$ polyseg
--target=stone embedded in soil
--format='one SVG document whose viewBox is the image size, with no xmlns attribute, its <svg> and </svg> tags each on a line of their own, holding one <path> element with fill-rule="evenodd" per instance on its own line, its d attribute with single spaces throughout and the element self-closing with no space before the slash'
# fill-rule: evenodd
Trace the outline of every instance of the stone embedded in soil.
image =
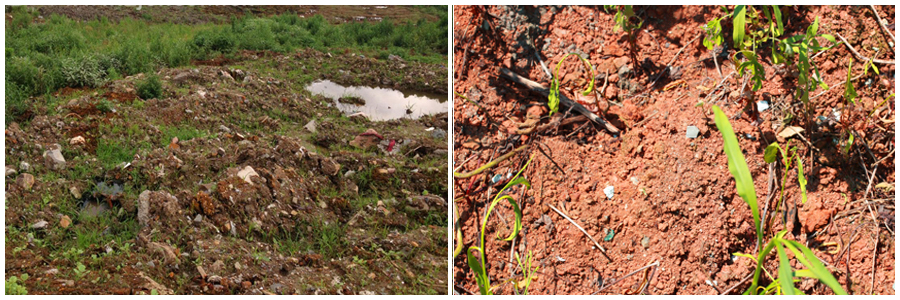
<svg viewBox="0 0 900 300">
<path fill-rule="evenodd" d="M 16 169 L 11 165 L 7 165 L 6 168 L 5 176 L 9 176 L 17 174 L 16 173 Z"/>
<path fill-rule="evenodd" d="M 71 219 L 67 215 L 63 215 L 61 218 L 59 225 L 63 228 L 68 228 L 71 224 L 72 223 Z"/>
<path fill-rule="evenodd" d="M 19 170 L 22 172 L 29 172 L 31 171 L 31 167 L 29 163 L 22 161 L 24 162 L 20 162 L 19 166 Z"/>
<path fill-rule="evenodd" d="M 75 199 L 79 199 L 82 197 L 82 193 L 78 187 L 77 186 L 73 186 L 69 188 L 70 195 L 71 194 Z"/>
<path fill-rule="evenodd" d="M 34 184 L 35 182 L 33 175 L 27 173 L 23 173 L 18 176 L 16 180 L 16 184 L 17 184 L 26 190 L 30 190 Z"/>
<path fill-rule="evenodd" d="M 255 176 L 255 177 L 259 177 L 259 174 L 250 166 L 246 166 L 245 168 L 239 171 L 238 170 L 237 176 L 245 181 L 250 184 L 253 184 L 251 178 Z"/>
<path fill-rule="evenodd" d="M 645 249 L 649 248 L 650 238 L 648 236 L 644 236 L 641 241 L 641 244 Z"/>
<path fill-rule="evenodd" d="M 138 211 L 137 216 L 139 223 L 143 226 L 148 226 L 151 220 L 151 214 L 156 212 L 159 216 L 158 219 L 162 221 L 171 219 L 177 217 L 178 209 L 179 211 L 178 200 L 174 196 L 164 191 L 153 192 L 146 190 L 139 195 L 138 204 Z"/>
<path fill-rule="evenodd" d="M 305 129 L 312 133 L 317 133 L 317 124 L 315 119 L 311 120 L 305 125 L 304 126 Z"/>
<path fill-rule="evenodd" d="M 72 145 L 84 145 L 86 141 L 85 142 L 85 138 L 81 136 L 77 136 L 69 140 L 69 144 Z"/>
<path fill-rule="evenodd" d="M 46 228 L 49 223 L 50 222 L 48 222 L 44 220 L 40 220 L 31 225 L 32 230 L 33 229 L 42 229 Z"/>
<path fill-rule="evenodd" d="M 350 142 L 350 146 L 351 145 L 358 148 L 366 149 L 377 145 L 379 141 L 384 138 L 375 130 L 370 128 L 363 133 L 356 136 L 354 140 Z"/>
<path fill-rule="evenodd" d="M 58 144 L 54 144 L 50 146 L 50 150 L 45 151 L 43 155 L 47 167 L 52 170 L 60 170 L 64 169 L 66 165 L 66 161 L 61 152 L 61 146 Z"/>
<path fill-rule="evenodd" d="M 696 138 L 699 134 L 699 128 L 695 126 L 687 126 L 686 135 L 686 137 L 692 139 Z"/>
</svg>

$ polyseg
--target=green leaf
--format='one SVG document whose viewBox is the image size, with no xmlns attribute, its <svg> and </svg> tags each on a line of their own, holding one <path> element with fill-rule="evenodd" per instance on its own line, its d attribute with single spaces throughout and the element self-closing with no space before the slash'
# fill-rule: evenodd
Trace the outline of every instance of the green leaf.
<svg viewBox="0 0 900 300">
<path fill-rule="evenodd" d="M 776 246 L 777 252 L 779 258 L 778 277 L 778 281 L 781 287 L 782 293 L 789 295 L 794 295 L 793 274 L 791 268 L 790 261 L 785 252 L 781 243 L 776 242 Z"/>
<path fill-rule="evenodd" d="M 520 231 L 522 227 L 522 219 L 523 215 L 520 208 L 512 197 L 508 195 L 503 195 L 505 196 L 500 197 L 497 201 L 493 202 L 488 211 L 489 214 L 496 204 L 505 199 L 512 205 L 515 214 L 514 221 L 514 226 L 513 230 L 507 238 L 503 239 L 505 241 L 512 241 Z M 500 239 L 498 231 L 498 237 L 496 238 Z M 519 179 L 524 179 L 523 177 Z"/>
<path fill-rule="evenodd" d="M 820 281 L 830 288 L 831 288 L 834 293 L 840 295 L 847 295 L 846 291 L 841 286 L 835 278 L 822 263 L 812 252 L 811 250 L 798 242 L 790 240 L 784 240 L 784 244 L 794 253 L 796 258 L 814 274 Z"/>
<path fill-rule="evenodd" d="M 554 113 L 558 112 L 559 106 L 559 94 L 560 76 L 559 71 L 563 62 L 571 55 L 576 55 L 586 66 L 589 70 L 590 83 L 586 90 L 581 93 L 586 96 L 592 91 L 594 84 L 594 80 L 593 67 L 588 60 L 575 53 L 568 53 L 557 63 L 556 72 L 556 76 L 551 81 L 551 85 L 548 97 L 548 105 L 550 109 L 550 117 Z"/>
<path fill-rule="evenodd" d="M 774 5 L 773 8 L 774 18 L 777 24 L 777 31 L 775 32 L 775 36 L 779 36 L 783 34 L 784 30 L 783 28 L 783 24 L 781 18 L 781 13 L 780 9 L 778 5 Z"/>
<path fill-rule="evenodd" d="M 760 220 L 756 193 L 755 188 L 751 174 L 740 148 L 738 141 L 727 116 L 721 110 L 718 106 L 714 105 L 712 107 L 715 115 L 714 118 L 716 125 L 723 137 L 724 151 L 727 157 L 728 161 L 729 170 L 735 179 L 736 185 L 737 193 L 750 207 L 756 229 L 758 242 L 762 244 L 762 231 L 760 225 Z"/>
<path fill-rule="evenodd" d="M 844 96 L 848 102 L 855 104 L 855 100 L 858 96 L 858 95 L 852 82 L 852 67 L 853 59 L 851 58 L 848 66 L 847 79 L 845 82 L 845 91 Z"/>
<path fill-rule="evenodd" d="M 734 44 L 736 49 L 744 49 L 743 44 L 744 39 L 745 35 L 746 13 L 746 5 L 737 5 L 735 8 L 733 22 L 733 32 Z"/>
<path fill-rule="evenodd" d="M 764 159 L 766 163 L 770 163 L 774 162 L 777 157 L 777 154 L 780 147 L 778 143 L 777 142 L 773 142 L 773 143 L 767 146 L 764 152 Z"/>
<path fill-rule="evenodd" d="M 807 181 L 804 175 L 803 166 L 802 162 L 798 154 L 797 158 L 798 170 L 798 180 L 801 190 L 802 199 L 802 203 L 805 204 L 807 201 L 807 191 L 806 189 Z"/>
<path fill-rule="evenodd" d="M 808 36 L 811 40 L 812 39 L 816 36 L 818 29 L 818 25 L 819 17 L 817 16 L 814 21 L 807 30 L 807 38 Z"/>
<path fill-rule="evenodd" d="M 490 280 L 487 275 L 483 263 L 483 259 L 477 258 L 474 253 L 476 251 L 482 255 L 485 253 L 478 246 L 473 246 L 468 249 L 467 261 L 470 268 L 475 274 L 475 278 L 480 290 L 482 295 L 491 295 L 490 284 Z"/>
</svg>

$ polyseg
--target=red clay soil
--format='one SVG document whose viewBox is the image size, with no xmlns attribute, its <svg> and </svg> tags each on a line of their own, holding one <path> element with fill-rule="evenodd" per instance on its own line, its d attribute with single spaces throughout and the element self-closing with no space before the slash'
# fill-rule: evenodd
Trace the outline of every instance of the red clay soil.
<svg viewBox="0 0 900 300">
<path fill-rule="evenodd" d="M 870 74 L 854 82 L 859 98 L 856 105 L 845 108 L 844 83 L 850 58 L 854 58 L 853 75 L 862 74 L 862 63 L 842 44 L 812 59 L 831 89 L 813 100 L 812 118 L 806 118 L 802 102 L 793 96 L 797 80 L 781 67 L 772 65 L 769 51 L 761 61 L 767 76 L 754 101 L 767 100 L 772 107 L 760 113 L 757 126 L 739 101 L 741 85 L 734 72 L 730 18 L 723 21 L 727 57 L 714 61 L 702 43 L 706 21 L 724 14 L 717 6 L 637 6 L 634 11 L 645 21 L 638 31 L 635 56 L 641 67 L 634 67 L 625 33 L 614 30 L 613 9 L 606 13 L 602 7 L 488 7 L 454 6 L 454 91 L 468 99 L 457 96 L 454 102 L 454 169 L 467 173 L 525 143 L 531 147 L 475 177 L 454 180 L 454 197 L 459 208 L 464 250 L 477 245 L 481 219 L 503 182 L 491 183 L 495 175 L 515 174 L 531 156 L 533 160 L 523 174 L 532 182 L 532 189 L 517 188 L 509 192 L 522 206 L 524 227 L 513 243 L 496 239 L 509 235 L 514 218 L 508 202 L 498 204 L 487 223 L 487 273 L 498 294 L 523 293 L 514 283 L 524 278 L 512 254 L 532 252 L 539 270 L 527 290 L 531 294 L 625 294 L 638 292 L 646 275 L 648 294 L 740 294 L 749 288 L 753 261 L 733 253 L 757 254 L 753 220 L 748 205 L 739 197 L 723 151 L 723 138 L 713 121 L 712 104 L 718 105 L 728 116 L 745 155 L 760 203 L 773 196 L 766 209 L 773 218 L 767 238 L 784 229 L 786 237 L 811 248 L 849 294 L 895 294 L 894 181 L 895 160 L 894 99 L 877 106 L 895 91 L 895 65 L 875 63 L 882 75 Z M 613 99 L 607 110 L 606 100 L 600 99 L 599 112 L 590 97 L 578 101 L 619 128 L 615 135 L 598 125 L 582 121 L 530 134 L 516 135 L 519 123 L 527 121 L 527 113 L 540 113 L 539 125 L 548 124 L 546 97 L 499 76 L 502 67 L 549 87 L 550 83 L 535 54 L 551 69 L 569 52 L 583 53 L 598 71 L 596 87 L 603 88 L 605 72 L 610 74 L 604 98 Z M 802 33 L 819 16 L 819 33 L 842 34 L 863 56 L 894 61 L 893 49 L 870 8 L 863 6 L 785 7 L 785 38 Z M 767 145 L 774 141 L 797 148 L 808 183 L 808 202 L 802 204 L 796 166 L 766 165 L 762 155 Z M 454 292 L 464 294 L 480 292 L 468 264 L 466 250 L 453 259 Z M 563 64 L 561 93 L 575 100 L 584 67 L 573 57 Z M 593 236 L 613 260 L 608 261 L 581 231 L 548 206 L 558 207 Z M 795 285 L 806 294 L 834 293 L 816 280 L 803 278 Z M 783 124 L 804 128 L 803 139 L 777 137 Z M 892 32 L 895 6 L 875 6 Z M 856 140 L 847 154 L 842 151 L 847 131 L 853 129 Z M 654 81 L 668 63 L 681 69 Z M 777 258 L 769 255 L 764 266 L 776 275 Z M 658 261 L 658 270 L 625 275 Z M 782 179 L 787 210 L 777 205 Z M 686 137 L 687 126 L 699 127 L 698 138 Z M 610 200 L 603 191 L 610 186 L 615 190 Z M 764 286 L 771 282 L 764 274 L 759 282 Z M 843 113 L 840 119 L 832 118 L 836 109 Z M 793 259 L 794 270 L 804 268 Z"/>
</svg>

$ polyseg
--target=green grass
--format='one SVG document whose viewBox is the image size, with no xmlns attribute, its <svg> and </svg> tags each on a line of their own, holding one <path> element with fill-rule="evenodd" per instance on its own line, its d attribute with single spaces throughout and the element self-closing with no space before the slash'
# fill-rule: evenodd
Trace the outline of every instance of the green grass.
<svg viewBox="0 0 900 300">
<path fill-rule="evenodd" d="M 816 256 L 805 246 L 796 241 L 785 239 L 786 230 L 781 231 L 776 234 L 764 244 L 765 237 L 759 214 L 759 210 L 752 176 L 742 153 L 737 139 L 727 117 L 718 106 L 712 105 L 716 125 L 723 137 L 724 151 L 727 157 L 729 169 L 735 180 L 737 193 L 750 207 L 756 233 L 758 245 L 766 245 L 755 257 L 751 255 L 740 253 L 734 254 L 754 260 L 756 267 L 751 285 L 744 294 L 803 294 L 794 285 L 794 277 L 804 277 L 816 279 L 828 286 L 834 293 L 846 295 L 846 293 L 834 277 Z M 777 278 L 769 273 L 763 266 L 765 259 L 775 248 L 779 261 Z M 794 270 L 786 253 L 785 248 L 792 252 L 795 259 L 808 269 Z M 763 270 L 772 282 L 767 287 L 760 286 L 760 276 Z M 774 149 L 766 151 L 766 161 L 774 161 Z M 801 186 L 806 185 L 800 169 L 800 175 Z"/>
<path fill-rule="evenodd" d="M 436 63 L 446 63 L 448 19 L 446 11 L 438 8 L 423 8 L 423 12 L 438 15 L 438 21 L 429 21 L 424 18 L 401 23 L 385 20 L 376 23 L 362 22 L 330 24 L 320 14 L 308 19 L 289 14 L 261 18 L 249 16 L 236 17 L 226 24 L 209 23 L 196 25 L 161 23 L 126 18 L 114 23 L 105 18 L 82 22 L 72 20 L 64 16 L 52 15 L 43 22 L 36 22 L 37 12 L 26 7 L 10 7 L 9 12 L 14 17 L 6 29 L 5 57 L 6 61 L 5 81 L 8 122 L 12 122 L 30 108 L 29 97 L 49 94 L 63 87 L 100 87 L 111 79 L 157 70 L 162 67 L 175 67 L 189 64 L 191 60 L 207 59 L 218 55 L 233 56 L 240 50 L 266 50 L 287 53 L 306 48 L 335 52 L 351 49 L 369 56 L 385 59 L 392 54 L 408 60 Z M 152 93 L 140 95 L 145 99 L 152 98 Z"/>
</svg>

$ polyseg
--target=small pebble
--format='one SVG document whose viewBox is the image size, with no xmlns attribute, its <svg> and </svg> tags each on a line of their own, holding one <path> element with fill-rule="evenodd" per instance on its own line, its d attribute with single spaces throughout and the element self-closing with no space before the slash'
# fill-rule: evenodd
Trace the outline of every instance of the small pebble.
<svg viewBox="0 0 900 300">
<path fill-rule="evenodd" d="M 696 138 L 699 134 L 699 128 L 695 126 L 687 126 L 686 135 L 686 137 L 692 139 Z"/>
</svg>

